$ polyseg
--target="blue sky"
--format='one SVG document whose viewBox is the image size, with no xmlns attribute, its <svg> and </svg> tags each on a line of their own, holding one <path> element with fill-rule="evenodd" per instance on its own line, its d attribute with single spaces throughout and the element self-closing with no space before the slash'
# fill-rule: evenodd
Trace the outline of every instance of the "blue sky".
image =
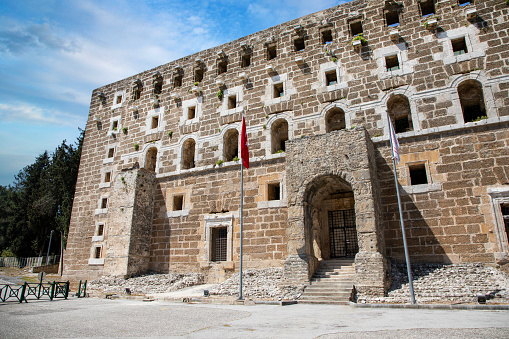
<svg viewBox="0 0 509 339">
<path fill-rule="evenodd" d="M 14 176 L 24 167 L 34 162 L 35 158 L 46 150 L 51 153 L 65 139 L 69 142 L 74 142 L 79 134 L 78 127 L 85 127 L 92 90 L 99 87 L 166 63 L 179 58 L 250 34 L 275 25 L 346 2 L 342 0 L 263 0 L 253 1 L 231 0 L 212 1 L 118 0 L 97 1 L 87 0 L 1 0 L 0 7 L 0 146 L 0 185 L 8 185 L 14 181 Z"/>
</svg>

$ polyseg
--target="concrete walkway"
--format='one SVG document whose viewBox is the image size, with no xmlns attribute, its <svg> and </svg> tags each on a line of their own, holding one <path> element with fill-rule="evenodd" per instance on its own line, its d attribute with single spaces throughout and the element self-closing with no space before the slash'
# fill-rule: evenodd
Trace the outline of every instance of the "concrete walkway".
<svg viewBox="0 0 509 339">
<path fill-rule="evenodd" d="M 121 299 L 113 300 L 92 298 L 80 299 L 73 298 L 68 300 L 46 301 L 33 301 L 21 304 L 13 302 L 0 303 L 0 338 L 109 338 L 113 337 L 218 338 L 425 338 L 509 338 L 509 311 L 452 310 L 386 309 L 357 308 L 349 306 L 317 305 L 302 304 L 287 306 L 258 305 L 254 306 L 189 304 Z"/>
</svg>

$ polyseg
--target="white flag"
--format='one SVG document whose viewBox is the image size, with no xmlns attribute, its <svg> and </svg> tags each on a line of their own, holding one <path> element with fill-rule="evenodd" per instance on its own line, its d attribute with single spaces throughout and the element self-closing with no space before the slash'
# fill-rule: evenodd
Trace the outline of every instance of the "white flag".
<svg viewBox="0 0 509 339">
<path fill-rule="evenodd" d="M 399 164 L 400 159 L 399 152 L 399 143 L 391 120 L 389 116 L 388 118 L 390 131 L 390 137 L 392 149 L 392 156 L 395 160 L 396 164 Z"/>
</svg>

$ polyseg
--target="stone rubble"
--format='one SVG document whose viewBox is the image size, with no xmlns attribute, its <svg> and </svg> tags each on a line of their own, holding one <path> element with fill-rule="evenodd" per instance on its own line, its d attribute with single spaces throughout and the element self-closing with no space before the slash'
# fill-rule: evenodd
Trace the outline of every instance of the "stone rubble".
<svg viewBox="0 0 509 339">
<path fill-rule="evenodd" d="M 509 303 L 509 276 L 505 273 L 496 268 L 479 264 L 453 264 L 449 265 L 433 264 L 412 264 L 412 273 L 415 298 L 417 303 L 477 303 L 477 295 L 488 295 L 488 303 Z M 383 297 L 357 296 L 357 302 L 362 303 L 410 303 L 410 294 L 407 273 L 405 264 L 393 264 L 391 268 L 392 283 L 387 296 Z"/>
<path fill-rule="evenodd" d="M 172 292 L 183 288 L 205 283 L 204 282 L 204 276 L 199 273 L 186 273 L 182 274 L 176 273 L 171 273 L 167 274 L 149 274 L 126 279 L 110 277 L 103 277 L 89 282 L 86 288 L 90 291 L 101 291 L 107 294 L 111 293 L 126 294 L 126 288 L 130 288 L 131 294 L 146 294 Z"/>
<path fill-rule="evenodd" d="M 304 292 L 304 286 L 282 285 L 283 273 L 283 268 L 273 268 L 264 269 L 251 269 L 243 271 L 243 296 L 248 298 L 286 300 L 295 300 Z M 219 295 L 234 296 L 239 294 L 239 273 L 235 273 L 228 279 L 224 282 L 219 284 L 214 288 L 210 289 L 211 295 Z"/>
</svg>

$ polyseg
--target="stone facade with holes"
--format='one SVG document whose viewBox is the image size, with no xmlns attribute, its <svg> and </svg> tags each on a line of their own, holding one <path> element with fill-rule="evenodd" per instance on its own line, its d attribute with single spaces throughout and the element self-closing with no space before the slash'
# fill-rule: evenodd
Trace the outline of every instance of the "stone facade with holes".
<svg viewBox="0 0 509 339">
<path fill-rule="evenodd" d="M 239 139 L 242 117 L 246 117 L 251 167 L 244 171 L 244 267 L 284 267 L 287 283 L 306 283 L 321 261 L 338 255 L 331 211 L 354 212 L 354 246 L 342 254 L 355 257 L 357 276 L 356 286 L 361 293 L 382 295 L 388 286 L 388 261 L 402 261 L 404 257 L 389 141 L 388 114 L 399 136 L 401 160 L 397 166 L 410 257 L 413 261 L 446 263 L 473 262 L 503 264 L 508 262 L 509 156 L 509 7 L 501 0 L 477 1 L 451 0 L 355 1 L 312 14 L 186 57 L 93 90 L 64 263 L 65 275 L 88 279 L 104 275 L 126 276 L 146 272 L 193 271 L 206 273 L 209 281 L 221 281 L 239 269 L 240 164 Z"/>
</svg>

